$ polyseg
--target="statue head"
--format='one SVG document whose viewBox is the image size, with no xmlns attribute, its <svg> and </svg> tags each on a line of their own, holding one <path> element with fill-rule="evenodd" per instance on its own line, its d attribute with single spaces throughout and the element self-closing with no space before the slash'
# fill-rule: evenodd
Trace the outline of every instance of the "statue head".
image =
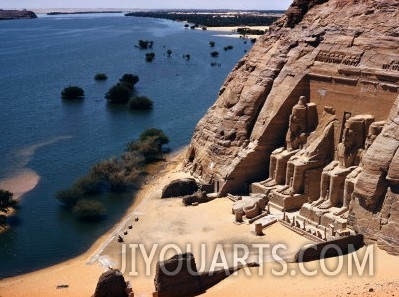
<svg viewBox="0 0 399 297">
<path fill-rule="evenodd" d="M 294 134 L 299 133 L 300 131 L 300 127 L 298 119 L 294 114 L 291 114 L 289 120 L 289 131 Z"/>
<path fill-rule="evenodd" d="M 290 118 L 290 131 L 293 132 L 291 128 L 291 122 L 295 122 L 294 126 L 298 133 L 307 131 L 307 107 L 306 105 L 307 101 L 305 96 L 300 96 L 298 101 L 296 105 L 295 104 L 292 110 Z"/>
<path fill-rule="evenodd" d="M 367 136 L 365 142 L 365 150 L 367 150 L 371 145 L 377 137 L 381 132 L 384 125 L 385 125 L 385 121 L 381 121 L 377 122 L 373 122 L 369 127 L 368 135 Z"/>
</svg>

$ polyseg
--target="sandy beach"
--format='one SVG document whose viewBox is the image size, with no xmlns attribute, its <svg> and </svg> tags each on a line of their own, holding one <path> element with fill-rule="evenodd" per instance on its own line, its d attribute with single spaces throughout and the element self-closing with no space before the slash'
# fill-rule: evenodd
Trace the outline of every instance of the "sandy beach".
<svg viewBox="0 0 399 297">
<path fill-rule="evenodd" d="M 131 249 L 128 244 L 144 244 L 148 253 L 155 242 L 158 246 L 153 259 L 157 259 L 161 249 L 169 243 L 185 252 L 190 245 L 200 270 L 208 271 L 215 245 L 220 244 L 226 252 L 226 258 L 229 263 L 233 254 L 230 246 L 238 243 L 248 246 L 255 244 L 269 244 L 271 248 L 283 243 L 287 247 L 278 252 L 283 259 L 289 259 L 297 250 L 311 241 L 277 223 L 264 229 L 265 236 L 256 237 L 253 231 L 253 225 L 244 224 L 238 225 L 233 223 L 234 217 L 231 213 L 232 201 L 226 198 L 219 198 L 205 204 L 184 207 L 180 198 L 160 199 L 161 188 L 174 179 L 188 176 L 181 168 L 181 154 L 169 161 L 153 168 L 152 173 L 136 196 L 135 202 L 116 226 L 106 234 L 97 240 L 89 250 L 81 256 L 48 268 L 28 274 L 0 280 L 0 297 L 17 296 L 91 296 L 94 292 L 98 278 L 109 266 L 123 269 L 125 278 L 131 282 L 135 296 L 151 296 L 154 289 L 154 268 L 157 261 L 152 261 L 147 275 L 145 263 L 139 258 L 140 252 L 136 253 L 136 261 L 131 261 Z M 348 296 L 352 295 L 363 296 L 396 296 L 399 283 L 399 257 L 392 256 L 373 246 L 373 276 L 368 275 L 367 265 L 364 276 L 348 276 L 349 255 L 328 259 L 323 263 L 316 261 L 304 264 L 307 271 L 318 271 L 314 277 L 305 275 L 298 264 L 286 264 L 287 272 L 280 276 L 274 275 L 273 269 L 278 272 L 284 267 L 279 263 L 273 262 L 270 253 L 265 253 L 263 266 L 239 271 L 238 275 L 233 275 L 207 291 L 203 296 L 243 296 L 250 295 L 259 296 L 267 293 L 276 296 Z M 327 266 L 329 272 L 334 271 L 340 264 L 342 260 L 342 269 L 337 270 L 336 275 L 328 275 L 321 270 Z M 259 258 L 258 252 L 251 250 L 249 262 Z M 363 248 L 356 253 L 361 261 L 367 248 Z M 117 235 L 123 236 L 124 244 L 117 242 Z M 202 244 L 207 246 L 204 254 L 198 247 Z M 164 256 L 171 256 L 174 251 L 171 247 Z M 58 285 L 68 285 L 68 287 L 57 289 Z M 127 235 L 122 234 L 127 230 Z M 259 275 L 262 270 L 263 276 Z"/>
<path fill-rule="evenodd" d="M 224 32 L 226 33 L 219 34 L 215 34 L 215 36 L 228 37 L 239 38 L 243 35 L 236 33 L 236 29 L 244 27 L 247 28 L 254 30 L 261 30 L 265 31 L 269 29 L 269 26 L 232 26 L 230 27 L 207 27 L 208 32 L 209 31 Z M 258 38 L 263 35 L 247 35 L 244 37 L 249 38 Z"/>
</svg>

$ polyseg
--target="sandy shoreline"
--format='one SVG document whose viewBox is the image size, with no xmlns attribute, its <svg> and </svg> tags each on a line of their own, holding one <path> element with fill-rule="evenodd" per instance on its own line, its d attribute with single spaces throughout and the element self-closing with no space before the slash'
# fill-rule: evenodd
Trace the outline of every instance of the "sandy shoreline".
<svg viewBox="0 0 399 297">
<path fill-rule="evenodd" d="M 150 274 L 145 276 L 145 266 L 142 261 L 132 262 L 129 256 L 129 249 L 124 253 L 122 244 L 116 241 L 117 235 L 122 234 L 126 244 L 141 243 L 147 246 L 157 242 L 160 247 L 172 243 L 184 249 L 188 243 L 192 245 L 198 267 L 202 262 L 202 256 L 196 247 L 204 242 L 210 248 L 217 243 L 222 244 L 226 249 L 228 259 L 231 255 L 227 248 L 236 243 L 248 245 L 255 243 L 266 243 L 273 247 L 282 243 L 286 244 L 287 250 L 282 251 L 280 255 L 290 256 L 294 251 L 310 241 L 277 223 L 264 230 L 266 236 L 256 237 L 252 232 L 253 225 L 233 225 L 234 218 L 231 212 L 232 202 L 225 198 L 216 199 L 208 203 L 195 206 L 184 207 L 179 198 L 159 199 L 162 187 L 173 179 L 188 176 L 181 169 L 181 154 L 170 161 L 152 169 L 152 174 L 136 195 L 135 201 L 118 224 L 95 242 L 89 250 L 80 256 L 65 262 L 28 274 L 0 280 L 0 297 L 21 296 L 91 296 L 94 292 L 98 278 L 108 264 L 117 268 L 122 268 L 125 259 L 124 277 L 131 282 L 136 296 L 151 296 L 154 289 L 153 280 L 153 272 L 156 261 L 151 262 Z M 326 260 L 326 267 L 335 268 L 342 259 L 343 269 L 333 277 L 321 272 L 321 262 L 317 261 L 305 264 L 308 271 L 318 269 L 318 273 L 311 277 L 298 273 L 293 277 L 292 271 L 300 271 L 298 264 L 287 264 L 287 273 L 279 277 L 272 275 L 271 268 L 281 272 L 281 264 L 271 262 L 266 256 L 263 268 L 264 276 L 259 276 L 259 268 L 251 268 L 249 272 L 253 275 L 247 276 L 248 272 L 243 270 L 236 276 L 232 276 L 207 291 L 203 296 L 231 296 L 262 295 L 266 292 L 271 295 L 280 296 L 347 296 L 351 295 L 364 296 L 394 296 L 399 285 L 399 257 L 391 256 L 375 247 L 373 255 L 373 276 L 365 275 L 347 277 L 348 256 Z M 68 284 L 66 289 L 56 289 L 56 285 Z M 213 253 L 211 253 L 204 255 L 207 264 Z M 365 247 L 356 253 L 362 259 Z M 128 275 L 136 268 L 139 275 Z M 251 253 L 251 257 L 257 257 L 257 253 Z M 139 222 L 134 221 L 135 216 L 139 217 Z M 123 231 L 128 231 L 128 235 L 123 235 Z M 98 259 L 103 260 L 103 264 L 99 263 Z M 127 229 L 131 223 L 133 228 Z M 137 263 L 133 269 L 132 263 Z M 210 268 L 205 265 L 204 270 Z"/>
<path fill-rule="evenodd" d="M 226 37 L 239 38 L 243 35 L 236 33 L 237 28 L 238 29 L 243 27 L 255 30 L 260 30 L 267 31 L 269 28 L 269 26 L 232 26 L 228 27 L 207 27 L 208 32 L 209 31 L 222 32 L 226 32 L 222 34 L 215 34 L 215 36 Z M 262 36 L 263 35 L 246 35 L 245 37 L 250 39 L 254 38 L 256 39 Z"/>
</svg>

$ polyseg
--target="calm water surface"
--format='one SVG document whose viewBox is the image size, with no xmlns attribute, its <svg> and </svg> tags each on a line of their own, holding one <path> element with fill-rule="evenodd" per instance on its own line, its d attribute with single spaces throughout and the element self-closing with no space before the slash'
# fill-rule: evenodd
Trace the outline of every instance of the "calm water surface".
<svg viewBox="0 0 399 297">
<path fill-rule="evenodd" d="M 54 264 L 77 255 L 87 249 L 97 237 L 111 228 L 123 214 L 133 198 L 128 195 L 103 195 L 108 209 L 107 219 L 99 224 L 82 224 L 62 209 L 55 198 L 57 191 L 70 186 L 73 181 L 84 174 L 94 163 L 122 152 L 126 143 L 135 138 L 145 129 L 151 127 L 162 128 L 170 138 L 170 148 L 177 149 L 188 144 L 196 123 L 216 99 L 218 91 L 226 76 L 251 45 L 240 39 L 213 36 L 215 32 L 184 29 L 183 24 L 164 20 L 128 17 L 118 14 L 42 16 L 34 20 L 0 21 L 0 181 L 23 172 L 40 175 L 40 180 L 35 189 L 23 196 L 20 208 L 12 219 L 12 230 L 0 235 L 0 278 L 23 273 Z M 103 95 L 125 73 L 135 73 L 141 78 L 137 86 L 138 93 L 154 100 L 154 110 L 142 113 L 129 111 L 124 108 L 107 106 Z M 60 98 L 60 91 L 67 85 L 79 85 L 85 90 L 86 97 L 83 102 L 63 102 Z M 134 47 L 139 39 L 154 40 L 155 62 L 149 63 L 144 61 L 145 52 Z M 108 80 L 104 82 L 94 82 L 93 77 L 98 71 L 108 74 Z M 220 51 L 220 55 L 217 59 L 209 56 L 212 50 Z M 191 61 L 186 61 L 181 57 L 185 54 L 191 54 Z M 233 45 L 233 49 L 229 51 L 222 50 L 226 45 Z M 174 51 L 169 59 L 165 54 L 167 49 Z M 211 40 L 216 42 L 216 48 L 208 47 Z M 221 65 L 214 67 L 209 66 L 213 61 Z"/>
</svg>

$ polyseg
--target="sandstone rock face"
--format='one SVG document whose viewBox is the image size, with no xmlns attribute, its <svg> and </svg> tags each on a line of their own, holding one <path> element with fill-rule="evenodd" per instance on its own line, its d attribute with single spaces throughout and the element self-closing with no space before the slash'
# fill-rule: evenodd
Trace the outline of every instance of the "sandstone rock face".
<svg viewBox="0 0 399 297">
<path fill-rule="evenodd" d="M 268 178 L 270 155 L 274 150 L 285 145 L 285 138 L 291 111 L 300 96 L 305 96 L 310 104 L 316 104 L 319 120 L 325 107 L 333 108 L 337 120 L 334 124 L 334 148 L 340 142 L 345 117 L 371 113 L 377 122 L 386 120 L 393 105 L 389 121 L 376 142 L 367 154 L 364 161 L 370 165 L 362 174 L 355 192 L 358 203 L 353 209 L 350 216 L 350 223 L 361 232 L 366 232 L 365 239 L 376 239 L 385 234 L 392 234 L 393 229 L 398 230 L 396 211 L 396 191 L 394 186 L 399 180 L 398 168 L 399 162 L 398 144 L 399 138 L 396 126 L 399 120 L 394 121 L 399 87 L 399 32 L 396 25 L 399 15 L 399 0 L 295 0 L 285 16 L 275 23 L 265 35 L 258 40 L 250 52 L 241 59 L 226 79 L 220 90 L 218 99 L 198 124 L 187 152 L 185 163 L 186 169 L 205 184 L 212 185 L 219 196 L 229 193 L 248 193 L 250 184 Z M 379 241 L 384 246 L 399 244 L 391 238 L 381 237 Z M 376 218 L 367 222 L 366 214 Z"/>
<path fill-rule="evenodd" d="M 123 276 L 119 270 L 111 269 L 101 275 L 98 282 L 94 295 L 94 297 L 123 297 L 128 296 L 127 289 L 127 285 L 125 281 Z"/>
<path fill-rule="evenodd" d="M 398 178 L 399 166 L 399 95 L 392 109 L 386 124 L 381 133 L 376 139 L 365 155 L 363 169 L 355 186 L 354 193 L 354 200 L 350 211 L 349 222 L 356 231 L 365 235 L 366 239 L 377 242 L 379 246 L 394 254 L 399 254 L 399 182 Z"/>
</svg>

